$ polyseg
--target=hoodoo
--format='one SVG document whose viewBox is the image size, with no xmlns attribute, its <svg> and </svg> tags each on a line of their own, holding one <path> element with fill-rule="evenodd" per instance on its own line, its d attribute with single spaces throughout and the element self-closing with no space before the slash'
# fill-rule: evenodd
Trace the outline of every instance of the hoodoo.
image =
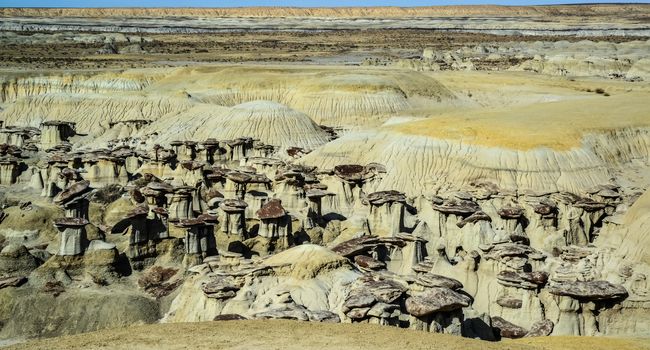
<svg viewBox="0 0 650 350">
<path fill-rule="evenodd" d="M 128 8 L 0 8 L 0 344 L 21 348 L 148 348 L 152 345 L 175 348 L 225 347 L 422 349 L 437 348 L 545 348 L 643 349 L 650 334 L 650 223 L 649 4 L 595 4 L 539 6 L 494 6 L 299 8 L 140 8 L 137 0 Z"/>
</svg>

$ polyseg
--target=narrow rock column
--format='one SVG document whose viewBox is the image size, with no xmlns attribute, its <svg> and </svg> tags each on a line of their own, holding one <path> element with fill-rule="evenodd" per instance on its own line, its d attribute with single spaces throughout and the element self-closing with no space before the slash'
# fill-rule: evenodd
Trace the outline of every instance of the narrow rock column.
<svg viewBox="0 0 650 350">
<path fill-rule="evenodd" d="M 164 182 L 155 181 L 151 181 L 144 187 L 140 189 L 141 193 L 146 197 L 148 205 L 158 207 L 167 207 L 167 199 L 166 194 L 173 193 L 174 191 L 174 187 Z"/>
<path fill-rule="evenodd" d="M 425 250 L 424 248 L 427 241 L 423 239 L 409 234 L 401 233 L 396 235 L 396 237 L 402 240 L 405 244 L 403 247 L 396 249 L 392 252 L 389 264 L 389 270 L 400 274 L 407 275 L 413 270 L 413 267 L 423 261 L 425 256 Z"/>
<path fill-rule="evenodd" d="M 150 239 L 156 239 L 160 240 L 169 238 L 169 224 L 168 217 L 169 215 L 166 209 L 159 207 L 151 208 L 149 215 L 149 233 Z"/>
<path fill-rule="evenodd" d="M 249 153 L 253 146 L 253 140 L 250 138 L 238 138 L 238 139 L 227 141 L 225 141 L 226 155 L 227 160 L 232 161 L 238 161 L 243 159 L 247 157 Z"/>
<path fill-rule="evenodd" d="M 201 230 L 201 226 L 204 226 L 204 222 L 199 219 L 183 219 L 173 224 L 179 228 L 183 228 L 186 230 L 185 241 L 185 254 L 200 254 L 202 251 L 200 242 Z"/>
<path fill-rule="evenodd" d="M 140 245 L 148 243 L 149 237 L 147 223 L 147 219 L 148 209 L 144 206 L 138 206 L 128 214 L 124 219 L 130 219 L 131 227 L 131 235 L 129 241 L 130 245 Z"/>
<path fill-rule="evenodd" d="M 251 182 L 252 178 L 251 174 L 235 171 L 231 171 L 226 174 L 227 183 L 226 184 L 226 192 L 234 192 L 235 197 L 241 200 L 244 200 L 246 193 L 248 185 Z"/>
<path fill-rule="evenodd" d="M 201 228 L 199 235 L 201 250 L 204 256 L 218 255 L 214 227 L 218 221 L 218 216 L 208 213 L 199 215 L 198 219 L 203 221 L 204 224 Z"/>
<path fill-rule="evenodd" d="M 89 201 L 87 197 L 90 193 L 92 189 L 89 182 L 84 180 L 73 183 L 66 189 L 58 194 L 54 199 L 54 203 L 65 209 L 65 217 L 72 218 L 89 219 Z"/>
<path fill-rule="evenodd" d="M 85 178 L 91 182 L 92 186 L 98 188 L 113 184 L 126 185 L 128 181 L 128 173 L 123 159 L 112 156 L 108 154 L 101 154 L 92 159 L 86 158 L 86 173 Z"/>
<path fill-rule="evenodd" d="M 257 157 L 269 157 L 275 152 L 276 148 L 272 145 L 268 145 L 258 141 L 258 142 L 255 143 L 254 148 L 254 156 Z"/>
<path fill-rule="evenodd" d="M 203 161 L 210 165 L 215 163 L 215 154 L 219 149 L 219 142 L 213 138 L 209 138 L 199 144 L 204 148 L 198 153 L 204 157 L 202 157 Z"/>
<path fill-rule="evenodd" d="M 81 218 L 59 218 L 54 221 L 54 226 L 60 231 L 60 245 L 57 255 L 64 256 L 69 256 L 82 255 L 87 245 L 87 240 L 85 226 L 89 223 L 88 220 Z"/>
<path fill-rule="evenodd" d="M 200 162 L 184 160 L 179 162 L 178 165 L 173 174 L 174 180 L 173 178 L 172 184 L 190 186 L 195 186 L 200 183 L 204 181 L 204 174 L 203 170 L 204 164 Z"/>
<path fill-rule="evenodd" d="M 185 254 L 183 264 L 188 267 L 194 266 L 201 263 L 205 257 L 216 255 L 217 253 L 216 243 L 213 232 L 212 225 L 216 221 L 216 217 L 208 214 L 203 214 L 200 218 L 180 220 L 173 225 L 186 230 L 185 241 Z M 211 223 L 206 223 L 203 219 L 207 219 Z"/>
<path fill-rule="evenodd" d="M 55 121 L 47 121 L 41 124 L 41 136 L 40 143 L 42 149 L 48 149 L 68 140 L 72 136 L 76 135 L 75 128 L 75 123 L 71 122 Z"/>
<path fill-rule="evenodd" d="M 0 185 L 10 185 L 15 183 L 19 173 L 18 170 L 18 160 L 12 157 L 10 158 L 0 159 Z"/>
<path fill-rule="evenodd" d="M 368 194 L 365 199 L 365 203 L 370 206 L 370 214 L 368 218 L 369 227 L 372 234 L 387 237 L 391 237 L 396 235 L 401 232 L 403 224 L 404 214 L 404 205 L 406 198 L 403 193 L 396 191 L 381 191 Z"/>
<path fill-rule="evenodd" d="M 194 217 L 192 201 L 192 192 L 194 189 L 190 187 L 180 187 L 175 189 L 175 192 L 169 196 L 170 201 L 168 210 L 169 212 L 169 221 L 175 221 L 183 219 L 188 219 Z"/>
<path fill-rule="evenodd" d="M 51 198 L 55 196 L 60 192 L 64 190 L 67 186 L 68 181 L 66 177 L 59 176 L 63 170 L 67 168 L 68 164 L 66 160 L 60 159 L 49 159 L 48 162 L 48 168 L 43 169 L 42 173 L 45 183 L 42 191 L 40 196 Z"/>
<path fill-rule="evenodd" d="M 354 206 L 356 201 L 360 198 L 363 191 L 364 184 L 374 177 L 376 174 L 366 167 L 361 165 L 351 164 L 346 165 L 339 165 L 334 167 L 334 174 L 341 183 L 343 196 L 338 196 L 342 208 L 346 208 L 347 211 L 351 211 Z M 350 214 L 346 212 L 344 215 Z"/>
<path fill-rule="evenodd" d="M 29 134 L 18 128 L 13 127 L 5 129 L 1 129 L 0 125 L 0 144 L 6 144 L 21 147 L 25 145 L 27 139 L 29 139 Z"/>
<path fill-rule="evenodd" d="M 277 199 L 272 199 L 265 204 L 262 208 L 257 211 L 257 215 L 261 221 L 258 234 L 260 236 L 271 239 L 285 238 L 289 235 L 291 219 L 282 206 L 281 201 Z"/>
<path fill-rule="evenodd" d="M 306 196 L 308 200 L 307 222 L 305 224 L 305 228 L 311 228 L 319 226 L 323 220 L 322 217 L 322 198 L 330 194 L 329 192 L 319 189 L 311 189 L 306 192 Z"/>
<path fill-rule="evenodd" d="M 196 147 L 197 143 L 192 141 L 172 141 L 170 144 L 176 155 L 178 161 L 193 161 L 196 157 Z"/>
<path fill-rule="evenodd" d="M 221 202 L 220 207 L 224 213 L 223 223 L 221 227 L 223 232 L 230 236 L 233 235 L 238 236 L 242 240 L 247 239 L 245 220 L 245 210 L 247 206 L 246 202 L 240 200 L 228 199 Z"/>
</svg>

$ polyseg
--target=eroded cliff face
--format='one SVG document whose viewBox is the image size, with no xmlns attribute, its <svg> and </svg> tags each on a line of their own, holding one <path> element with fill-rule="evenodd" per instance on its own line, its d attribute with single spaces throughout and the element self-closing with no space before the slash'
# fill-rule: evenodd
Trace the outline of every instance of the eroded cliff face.
<svg viewBox="0 0 650 350">
<path fill-rule="evenodd" d="M 106 73 L 49 73 L 40 75 L 36 74 L 11 74 L 3 75 L 0 88 L 0 103 L 11 103 L 20 98 L 52 93 L 108 93 L 124 91 L 137 91 L 143 89 L 159 78 L 155 72 L 150 70 L 143 72 L 133 70 L 128 72 Z"/>
<path fill-rule="evenodd" d="M 406 135 L 392 132 L 356 132 L 343 136 L 301 159 L 305 164 L 331 167 L 341 163 L 365 163 L 378 162 L 396 171 L 387 174 L 373 189 L 378 190 L 396 189 L 414 195 L 461 189 L 479 180 L 488 180 L 503 188 L 518 192 L 547 193 L 558 191 L 568 191 L 576 193 L 600 184 L 608 182 L 614 173 L 624 171 L 631 163 L 639 161 L 641 168 L 630 172 L 640 171 L 648 162 L 650 136 L 648 128 L 632 129 L 592 134 L 585 136 L 580 147 L 565 151 L 549 149 L 516 150 L 467 144 L 460 141 L 435 139 L 430 137 Z"/>
<path fill-rule="evenodd" d="M 203 103 L 212 105 L 232 107 L 245 102 L 264 100 L 281 103 L 306 114 L 320 124 L 331 126 L 347 126 L 361 121 L 376 125 L 384 121 L 390 115 L 412 107 L 410 100 L 424 99 L 425 103 L 435 104 L 448 103 L 454 100 L 454 95 L 435 80 L 418 73 L 397 71 L 385 72 L 343 70 L 343 71 L 302 68 L 251 68 L 227 67 L 219 67 L 139 70 L 127 71 L 116 75 L 100 74 L 88 77 L 72 75 L 68 77 L 28 77 L 9 81 L 3 89 L 6 106 L 0 115 L 7 125 L 34 125 L 47 120 L 64 120 L 76 122 L 80 131 L 88 132 L 103 122 L 137 119 L 143 119 L 155 122 L 165 116 L 174 120 L 176 114 Z M 195 117 L 191 113 L 182 119 Z M 150 79 L 141 77 L 150 74 Z"/>
</svg>

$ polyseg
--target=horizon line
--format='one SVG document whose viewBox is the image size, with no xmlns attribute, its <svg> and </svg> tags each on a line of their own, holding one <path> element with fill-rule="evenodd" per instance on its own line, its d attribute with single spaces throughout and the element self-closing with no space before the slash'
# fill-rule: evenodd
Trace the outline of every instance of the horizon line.
<svg viewBox="0 0 650 350">
<path fill-rule="evenodd" d="M 478 7 L 483 6 L 506 7 L 541 7 L 564 6 L 624 5 L 650 5 L 650 2 L 581 2 L 579 3 L 566 3 L 544 4 L 529 4 L 511 5 L 487 3 L 483 4 L 456 4 L 434 5 L 412 6 L 383 5 L 367 6 L 295 6 L 223 6 L 224 7 L 216 6 L 96 6 L 81 7 L 69 6 L 6 6 L 0 5 L 0 8 L 7 9 L 88 9 L 234 9 L 257 8 L 277 8 L 314 9 L 341 8 L 427 8 L 450 7 Z"/>
</svg>

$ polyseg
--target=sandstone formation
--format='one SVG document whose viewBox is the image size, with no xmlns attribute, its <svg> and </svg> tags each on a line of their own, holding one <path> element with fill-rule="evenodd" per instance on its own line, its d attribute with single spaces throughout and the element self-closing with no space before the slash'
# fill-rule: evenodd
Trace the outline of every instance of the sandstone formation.
<svg viewBox="0 0 650 350">
<path fill-rule="evenodd" d="M 100 32 L 143 33 L 212 33 L 226 30 L 257 29 L 264 25 L 264 29 L 280 30 L 289 28 L 307 30 L 409 27 L 456 31 L 490 31 L 500 33 L 532 33 L 539 35 L 549 33 L 569 35 L 593 33 L 601 35 L 613 34 L 644 35 L 645 28 L 642 21 L 647 15 L 647 4 L 628 4 L 623 6 L 607 4 L 602 5 L 592 4 L 579 7 L 565 6 L 458 6 L 431 7 L 317 8 L 270 7 L 252 8 L 195 9 L 181 8 L 151 9 L 137 8 L 112 10 L 102 9 L 3 9 L 1 16 L 7 18 L 0 29 L 5 30 Z M 618 16 L 629 19 L 614 27 L 607 16 Z M 561 25 L 552 28 L 542 19 L 555 18 Z M 39 17 L 55 17 L 58 21 L 38 21 Z M 475 16 L 482 21 L 466 21 L 465 16 Z M 122 24 L 120 19 L 125 17 L 131 20 L 128 26 Z M 103 21 L 89 20 L 101 16 Z"/>
<path fill-rule="evenodd" d="M 353 46 L 360 27 L 438 28 L 469 36 L 484 35 L 494 41 L 471 46 L 451 42 L 446 49 L 412 47 L 406 37 L 397 52 L 378 43 L 365 53 L 381 52 L 388 59 L 359 56 L 359 51 L 322 44 L 306 64 L 195 64 L 193 54 L 182 64 L 165 61 L 167 53 L 141 59 L 146 68 L 41 71 L 28 69 L 0 72 L 0 339 L 13 341 L 143 323 L 168 323 L 206 321 L 295 320 L 322 323 L 364 323 L 487 340 L 557 336 L 647 336 L 650 328 L 649 242 L 650 122 L 648 108 L 647 5 L 627 5 L 620 24 L 612 19 L 609 5 L 584 7 L 530 8 L 481 7 L 486 16 L 473 22 L 459 16 L 479 10 L 420 9 L 434 17 L 414 16 L 411 9 L 259 9 L 248 20 L 237 16 L 240 10 L 160 9 L 163 14 L 186 13 L 185 18 L 144 18 L 142 9 L 115 10 L 133 20 L 127 29 L 116 16 L 94 18 L 108 10 L 3 9 L 2 31 L 3 46 L 31 50 L 76 38 L 67 31 L 87 31 L 74 40 L 93 49 L 92 60 L 119 61 L 116 56 L 138 57 L 173 42 L 163 31 L 177 32 L 201 21 L 181 36 L 188 40 L 204 40 L 200 33 L 267 24 L 267 31 L 281 31 L 282 41 L 247 40 L 256 33 L 241 32 L 237 42 L 219 36 L 219 45 L 294 45 L 296 53 L 310 35 L 347 36 L 345 45 Z M 520 30 L 544 37 L 519 41 L 510 32 Z M 591 35 L 599 40 L 576 41 L 561 34 Z M 47 24 L 38 16 L 49 13 L 61 15 Z M 130 31 L 151 32 L 152 37 L 126 34 Z M 539 18 L 561 18 L 556 24 Z"/>
</svg>

